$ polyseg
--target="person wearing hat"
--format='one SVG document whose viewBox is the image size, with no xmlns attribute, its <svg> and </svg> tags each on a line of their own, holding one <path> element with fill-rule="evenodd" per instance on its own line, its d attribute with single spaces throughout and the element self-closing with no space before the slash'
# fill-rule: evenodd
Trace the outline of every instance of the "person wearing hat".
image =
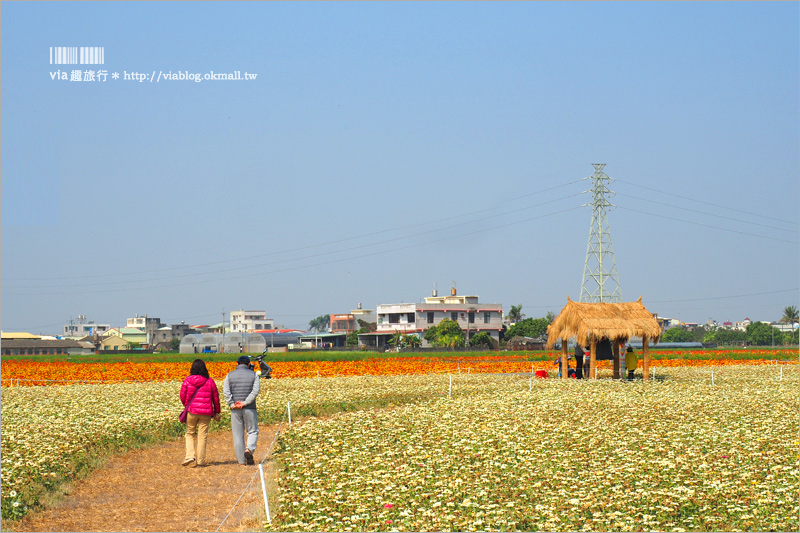
<svg viewBox="0 0 800 533">
<path fill-rule="evenodd" d="M 627 380 L 633 380 L 635 371 L 637 367 L 638 363 L 638 359 L 636 354 L 631 346 L 628 346 L 626 350 L 625 363 L 626 368 L 628 372 Z"/>
<path fill-rule="evenodd" d="M 240 465 L 255 465 L 253 454 L 256 448 L 259 433 L 256 400 L 260 391 L 260 378 L 250 367 L 250 359 L 246 356 L 240 356 L 237 360 L 237 367 L 225 377 L 223 388 L 224 397 L 231 409 L 231 421 L 234 449 L 237 460 Z"/>
</svg>

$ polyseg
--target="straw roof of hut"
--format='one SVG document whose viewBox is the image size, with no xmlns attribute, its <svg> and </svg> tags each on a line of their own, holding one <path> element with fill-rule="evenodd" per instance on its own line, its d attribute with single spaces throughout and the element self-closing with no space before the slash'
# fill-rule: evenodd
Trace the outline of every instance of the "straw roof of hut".
<svg viewBox="0 0 800 533">
<path fill-rule="evenodd" d="M 548 327 L 548 339 L 547 348 L 551 348 L 558 339 L 576 338 L 577 342 L 584 346 L 588 345 L 592 336 L 598 339 L 605 338 L 626 341 L 633 337 L 646 337 L 656 344 L 660 338 L 662 331 L 653 314 L 648 311 L 641 302 L 641 296 L 636 302 L 616 303 L 593 303 L 575 302 L 568 298 L 568 303 Z"/>
</svg>

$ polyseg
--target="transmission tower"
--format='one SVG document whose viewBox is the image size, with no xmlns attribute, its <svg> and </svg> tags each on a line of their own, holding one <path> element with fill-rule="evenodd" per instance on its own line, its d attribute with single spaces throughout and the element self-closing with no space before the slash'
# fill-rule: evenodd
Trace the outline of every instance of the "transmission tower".
<svg viewBox="0 0 800 533">
<path fill-rule="evenodd" d="M 608 188 L 608 184 L 612 179 L 603 172 L 604 163 L 594 164 L 595 173 L 591 176 L 583 179 L 592 180 L 593 186 L 591 191 L 583 191 L 592 193 L 592 202 L 583 206 L 591 205 L 593 209 L 591 225 L 583 276 L 580 302 L 604 302 L 617 303 L 621 301 L 621 292 L 614 255 L 607 213 L 608 208 L 614 207 L 607 198 L 614 193 Z"/>
</svg>

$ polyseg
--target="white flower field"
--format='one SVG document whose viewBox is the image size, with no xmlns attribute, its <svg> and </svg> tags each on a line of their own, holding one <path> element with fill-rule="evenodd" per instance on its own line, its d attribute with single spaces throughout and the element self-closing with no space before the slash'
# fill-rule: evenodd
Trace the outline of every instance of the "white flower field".
<svg viewBox="0 0 800 533">
<path fill-rule="evenodd" d="M 655 383 L 533 379 L 525 375 L 443 375 L 284 379 L 267 381 L 258 402 L 261 421 L 277 422 L 285 417 L 289 401 L 295 423 L 284 428 L 273 455 L 279 466 L 279 505 L 265 529 L 309 531 L 429 530 L 675 530 L 798 530 L 798 366 L 788 364 L 779 375 L 777 366 L 739 366 L 659 369 Z M 182 428 L 177 422 L 179 383 L 162 383 L 2 388 L 2 518 L 17 518 L 36 506 L 45 492 L 91 465 L 88 459 L 103 448 L 117 449 L 179 435 Z"/>
</svg>

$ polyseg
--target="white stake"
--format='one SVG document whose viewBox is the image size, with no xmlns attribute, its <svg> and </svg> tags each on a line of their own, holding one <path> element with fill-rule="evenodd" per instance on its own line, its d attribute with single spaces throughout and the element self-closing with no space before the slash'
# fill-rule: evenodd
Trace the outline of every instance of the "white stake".
<svg viewBox="0 0 800 533">
<path fill-rule="evenodd" d="M 529 378 L 529 391 L 532 391 L 532 378 L 533 377 Z"/>
<path fill-rule="evenodd" d="M 712 368 L 711 375 L 711 383 L 713 387 L 714 384 L 714 372 Z"/>
<path fill-rule="evenodd" d="M 460 362 L 456 363 L 458 364 L 458 372 L 460 375 Z"/>
<path fill-rule="evenodd" d="M 288 420 L 290 427 L 291 425 L 291 413 L 290 402 L 287 402 Z"/>
<path fill-rule="evenodd" d="M 267 493 L 265 485 L 265 479 L 263 470 L 263 466 L 260 462 L 258 466 L 261 480 L 262 489 L 265 505 L 266 517 L 268 522 L 271 522 L 271 518 L 268 501 Z"/>
<path fill-rule="evenodd" d="M 452 385 L 452 375 L 450 375 L 449 378 L 449 384 L 448 397 L 451 397 Z"/>
</svg>

